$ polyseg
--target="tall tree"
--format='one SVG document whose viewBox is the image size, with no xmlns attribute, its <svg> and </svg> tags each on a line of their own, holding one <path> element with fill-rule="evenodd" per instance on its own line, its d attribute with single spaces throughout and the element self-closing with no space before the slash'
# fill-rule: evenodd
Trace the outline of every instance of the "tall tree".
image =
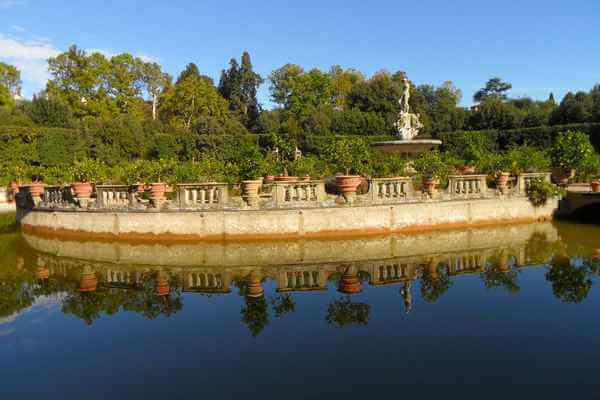
<svg viewBox="0 0 600 400">
<path fill-rule="evenodd" d="M 243 123 L 248 127 L 252 127 L 256 125 L 260 112 L 260 106 L 256 97 L 258 88 L 262 84 L 263 80 L 260 75 L 254 72 L 249 53 L 245 51 L 241 58 L 241 66 L 236 59 L 230 59 L 230 66 L 228 70 L 223 70 L 221 76 L 218 88 L 221 95 L 229 101 L 230 110 L 236 113 L 240 116 Z"/>
<path fill-rule="evenodd" d="M 506 92 L 512 88 L 511 84 L 503 81 L 500 77 L 493 77 L 487 81 L 485 87 L 477 91 L 474 96 L 474 101 L 481 102 L 487 99 L 502 100 L 506 100 L 507 96 Z"/>
<path fill-rule="evenodd" d="M 0 63 L 0 86 L 4 87 L 12 97 L 19 95 L 21 90 L 21 77 L 20 72 L 15 66 L 1 62 Z"/>
<path fill-rule="evenodd" d="M 167 86 L 171 80 L 171 77 L 167 74 L 162 72 L 161 66 L 156 63 L 144 63 L 142 70 L 142 80 L 145 86 L 146 92 L 150 95 L 152 103 L 152 119 L 156 121 L 157 115 L 158 100 L 161 93 Z"/>
</svg>

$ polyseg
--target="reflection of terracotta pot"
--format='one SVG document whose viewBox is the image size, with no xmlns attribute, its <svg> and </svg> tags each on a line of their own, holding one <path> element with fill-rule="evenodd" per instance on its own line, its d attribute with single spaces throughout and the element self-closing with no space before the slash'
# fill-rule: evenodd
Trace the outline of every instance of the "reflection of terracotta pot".
<svg viewBox="0 0 600 400">
<path fill-rule="evenodd" d="M 37 280 L 46 280 L 49 278 L 50 272 L 48 268 L 46 267 L 38 267 L 35 272 L 35 276 Z"/>
<path fill-rule="evenodd" d="M 254 207 L 258 205 L 259 196 L 258 195 L 259 190 L 262 184 L 262 180 L 246 180 L 242 182 L 242 197 L 249 207 Z"/>
<path fill-rule="evenodd" d="M 499 190 L 503 193 L 507 190 L 508 186 L 508 182 L 510 177 L 510 173 L 505 172 L 501 172 L 498 176 L 496 180 L 496 185 Z"/>
<path fill-rule="evenodd" d="M 342 194 L 346 195 L 347 194 L 352 194 L 356 192 L 359 185 L 361 184 L 362 180 L 361 176 L 353 175 L 337 175 L 336 178 L 336 184 Z"/>
<path fill-rule="evenodd" d="M 575 177 L 575 170 L 570 168 L 552 168 L 551 174 L 552 182 L 556 184 L 565 186 L 569 183 L 569 179 Z"/>
<path fill-rule="evenodd" d="M 592 257 L 595 259 L 600 259 L 600 248 L 595 248 L 597 249 L 594 249 L 592 253 Z"/>
<path fill-rule="evenodd" d="M 266 184 L 270 184 L 274 182 L 275 181 L 275 177 L 272 175 L 266 175 L 263 180 L 264 183 Z"/>
<path fill-rule="evenodd" d="M 298 181 L 298 177 L 296 176 L 280 175 L 273 178 L 278 182 L 296 182 Z"/>
<path fill-rule="evenodd" d="M 30 184 L 26 185 L 32 197 L 41 197 L 43 194 L 45 185 L 39 182 L 35 182 Z"/>
<path fill-rule="evenodd" d="M 93 189 L 91 183 L 87 182 L 76 182 L 71 185 L 76 197 L 80 199 L 89 199 L 91 196 Z"/>
<path fill-rule="evenodd" d="M 356 273 L 345 272 L 342 276 L 339 283 L 338 291 L 345 294 L 356 294 L 362 292 L 362 285 Z"/>
<path fill-rule="evenodd" d="M 154 183 L 150 184 L 150 195 L 151 199 L 156 200 L 163 200 L 165 196 L 166 188 L 166 184 L 164 183 Z"/>
<path fill-rule="evenodd" d="M 94 272 L 85 272 L 81 274 L 78 292 L 94 292 L 97 288 L 98 280 Z"/>
<path fill-rule="evenodd" d="M 255 298 L 264 296 L 264 290 L 261 284 L 261 283 L 260 279 L 252 274 L 248 280 L 247 293 L 247 297 Z"/>
<path fill-rule="evenodd" d="M 590 185 L 592 192 L 596 192 L 594 193 L 600 192 L 600 181 L 592 181 L 590 184 Z"/>
<path fill-rule="evenodd" d="M 170 292 L 170 285 L 167 278 L 163 276 L 159 276 L 156 278 L 155 295 L 158 296 L 165 296 L 169 294 Z"/>
</svg>

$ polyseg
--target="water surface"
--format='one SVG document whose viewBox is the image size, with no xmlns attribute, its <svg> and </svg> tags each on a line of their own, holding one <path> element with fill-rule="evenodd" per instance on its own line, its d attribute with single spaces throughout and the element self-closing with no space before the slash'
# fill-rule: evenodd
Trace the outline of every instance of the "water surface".
<svg viewBox="0 0 600 400">
<path fill-rule="evenodd" d="M 0 397 L 5 398 L 152 398 L 188 398 L 204 394 L 214 399 L 253 394 L 251 398 L 311 398 L 339 392 L 350 398 L 383 390 L 402 389 L 406 383 L 597 383 L 597 366 L 600 359 L 600 292 L 597 281 L 600 268 L 600 226 L 548 223 L 411 235 L 317 241 L 228 244 L 146 244 L 76 241 L 7 232 L 0 234 Z"/>
</svg>

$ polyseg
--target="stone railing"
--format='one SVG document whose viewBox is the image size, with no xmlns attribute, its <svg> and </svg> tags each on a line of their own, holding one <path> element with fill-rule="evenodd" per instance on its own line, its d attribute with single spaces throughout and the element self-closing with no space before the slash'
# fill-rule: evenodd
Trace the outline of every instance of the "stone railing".
<svg viewBox="0 0 600 400">
<path fill-rule="evenodd" d="M 177 184 L 177 201 L 180 208 L 198 208 L 202 209 L 207 208 L 223 208 L 227 202 L 229 194 L 228 185 L 225 183 L 201 183 L 197 184 Z"/>
<path fill-rule="evenodd" d="M 277 207 L 296 206 L 317 205 L 326 198 L 325 186 L 323 181 L 311 181 L 307 182 L 304 181 L 300 182 L 276 182 L 273 184 L 271 196 L 272 200 Z"/>
<path fill-rule="evenodd" d="M 534 179 L 542 178 L 544 181 L 551 182 L 551 173 L 539 172 L 541 173 L 524 173 L 517 175 L 516 181 L 515 192 L 521 195 L 525 195 L 531 181 Z"/>
<path fill-rule="evenodd" d="M 42 197 L 42 201 L 41 205 L 45 207 L 54 208 L 59 208 L 73 206 L 75 205 L 75 202 L 70 186 L 46 186 Z"/>
<path fill-rule="evenodd" d="M 390 203 L 408 200 L 414 197 L 414 188 L 412 179 L 408 177 L 397 177 L 393 178 L 374 178 L 370 180 L 368 199 L 374 203 Z"/>
<path fill-rule="evenodd" d="M 454 198 L 478 198 L 485 197 L 488 191 L 486 179 L 487 175 L 451 175 L 448 179 L 448 187 L 446 190 L 446 194 Z"/>
<path fill-rule="evenodd" d="M 127 208 L 135 204 L 135 193 L 129 185 L 96 185 L 96 192 L 97 196 L 96 203 L 96 207 L 99 208 L 113 209 L 118 208 Z"/>
</svg>

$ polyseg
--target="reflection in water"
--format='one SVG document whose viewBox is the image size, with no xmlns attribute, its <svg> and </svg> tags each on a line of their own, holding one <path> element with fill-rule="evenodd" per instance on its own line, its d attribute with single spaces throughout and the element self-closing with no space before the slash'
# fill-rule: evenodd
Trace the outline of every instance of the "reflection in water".
<svg viewBox="0 0 600 400">
<path fill-rule="evenodd" d="M 572 248 L 561 240 L 556 228 L 550 224 L 420 235 L 318 242 L 240 245 L 221 248 L 206 244 L 190 245 L 151 246 L 69 241 L 27 236 L 25 242 L 16 234 L 9 236 L 3 250 L 7 256 L 0 272 L 0 317 L 10 316 L 30 306 L 41 296 L 59 295 L 63 313 L 76 316 L 88 325 L 103 317 L 123 312 L 135 312 L 148 319 L 171 316 L 184 308 L 183 294 L 230 295 L 232 285 L 242 299 L 241 320 L 255 337 L 271 322 L 297 310 L 293 295 L 336 289 L 342 295 L 325 306 L 327 323 L 338 328 L 354 325 L 367 325 L 372 311 L 364 291 L 367 284 L 375 289 L 381 286 L 398 285 L 399 302 L 407 314 L 413 311 L 413 284 L 417 283 L 419 296 L 428 303 L 436 303 L 451 289 L 457 276 L 468 274 L 479 276 L 484 287 L 490 290 L 501 289 L 513 294 L 520 292 L 519 276 L 523 268 L 545 265 L 547 279 L 555 296 L 565 302 L 579 303 L 586 298 L 600 269 L 599 251 L 571 253 Z M 249 246 L 259 254 L 263 263 L 242 264 Z M 143 263 L 137 264 L 132 254 L 154 254 L 163 262 L 151 264 L 147 256 L 139 256 Z M 266 294 L 264 286 L 275 283 L 275 295 Z M 185 259 L 195 261 L 184 265 Z"/>
</svg>

